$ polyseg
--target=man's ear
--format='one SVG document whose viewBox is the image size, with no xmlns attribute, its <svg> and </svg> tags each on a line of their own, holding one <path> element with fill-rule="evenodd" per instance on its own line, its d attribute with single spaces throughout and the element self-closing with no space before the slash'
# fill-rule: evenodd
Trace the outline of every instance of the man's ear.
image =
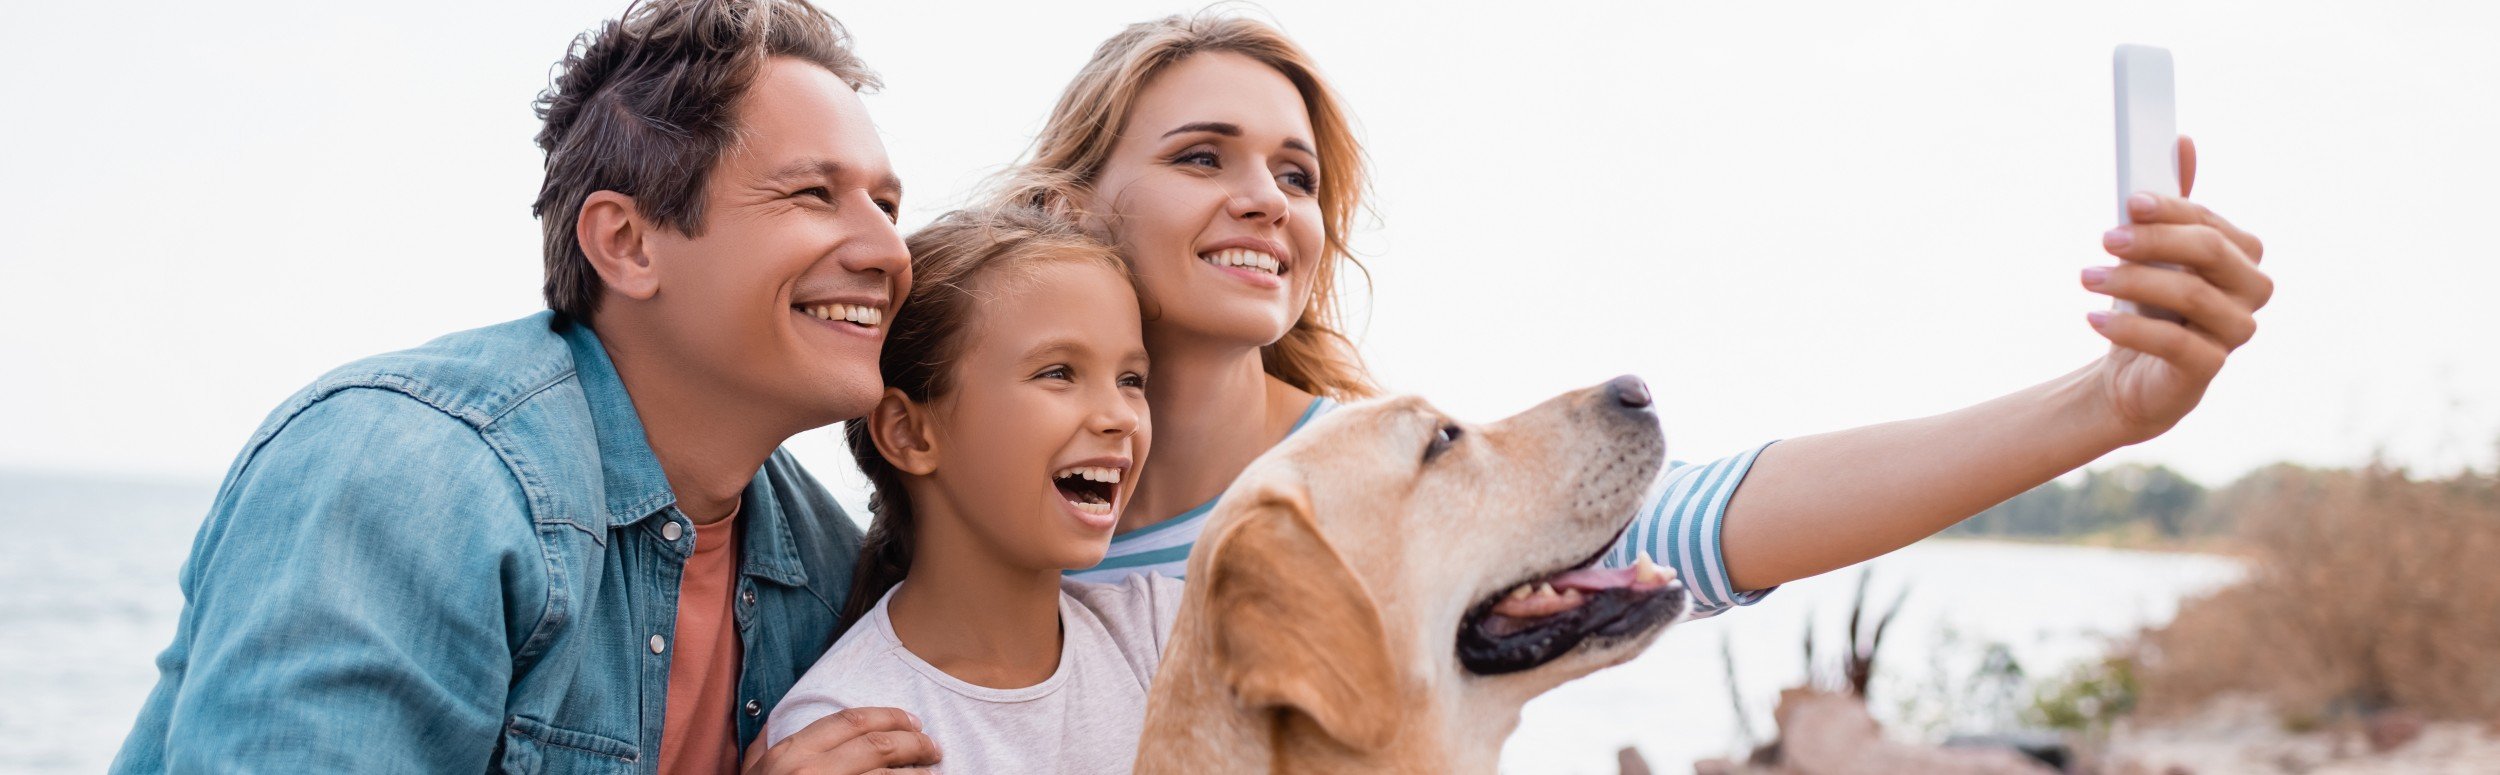
<svg viewBox="0 0 2500 775">
<path fill-rule="evenodd" d="M 611 190 L 599 190 L 587 197 L 577 217 L 576 238 L 588 261 L 607 289 L 636 300 L 647 300 L 657 293 L 660 280 L 647 252 L 646 242 L 653 226 L 641 213 L 632 197 Z"/>
<path fill-rule="evenodd" d="M 1362 751 L 1383 749 L 1396 731 L 1395 720 L 1402 707 L 1378 605 L 1368 589 L 1316 527 L 1307 493 L 1297 485 L 1277 485 L 1251 492 L 1252 504 L 1208 543 L 1208 573 L 1191 583 L 1208 585 L 1218 674 L 1246 707 L 1285 709 L 1303 714 L 1337 742 Z"/>
<path fill-rule="evenodd" d="M 938 449 L 937 440 L 929 423 L 930 416 L 926 407 L 912 401 L 899 389 L 889 387 L 867 418 L 871 436 L 880 454 L 900 471 L 918 476 L 930 475 L 938 466 Z"/>
</svg>

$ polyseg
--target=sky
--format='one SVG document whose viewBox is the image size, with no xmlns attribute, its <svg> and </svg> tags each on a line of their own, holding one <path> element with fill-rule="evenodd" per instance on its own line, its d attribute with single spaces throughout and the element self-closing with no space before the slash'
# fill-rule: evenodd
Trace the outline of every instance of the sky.
<svg viewBox="0 0 2500 775">
<path fill-rule="evenodd" d="M 1713 458 L 1765 441 L 1952 410 L 2062 375 L 2102 353 L 2083 313 L 2104 305 L 2075 282 L 2114 217 L 2108 51 L 2122 41 L 2169 46 L 2177 61 L 2180 126 L 2204 152 L 2196 198 L 2264 238 L 2278 295 L 2196 412 L 2169 434 L 2106 459 L 2166 463 L 2212 485 L 2274 460 L 2341 466 L 2377 456 L 2428 472 L 2491 466 L 2500 435 L 2500 254 L 2490 235 L 2500 191 L 2500 5 L 2461 3 L 1328 3 L 1280 1 L 1231 7 L 1278 23 L 1310 51 L 1350 104 L 1374 166 L 1372 207 L 1354 241 L 1371 277 L 1357 339 L 1383 381 L 1471 419 L 1492 420 L 1570 388 L 1633 372 L 1652 382 L 1676 457 Z M 0 467 L 213 481 L 270 408 L 334 365 L 539 310 L 538 227 L 527 211 L 541 173 L 530 105 L 572 37 L 622 8 L 602 2 L 25 4 L 0 37 L 0 444 Z M 829 2 L 888 85 L 866 101 L 908 189 L 904 225 L 925 224 L 1023 151 L 1059 90 L 1097 43 L 1126 23 L 1200 6 L 1178 2 L 937 4 Z M 831 431 L 794 438 L 790 447 L 831 480 L 857 482 Z"/>
</svg>

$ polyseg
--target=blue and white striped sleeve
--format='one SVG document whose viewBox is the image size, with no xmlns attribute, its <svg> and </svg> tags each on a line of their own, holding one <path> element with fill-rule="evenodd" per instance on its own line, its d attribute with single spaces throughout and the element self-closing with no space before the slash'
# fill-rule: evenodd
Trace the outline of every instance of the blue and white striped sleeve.
<svg viewBox="0 0 2500 775">
<path fill-rule="evenodd" d="M 1631 566 L 1641 552 L 1647 552 L 1656 562 L 1674 568 L 1688 589 L 1694 618 L 1712 616 L 1736 605 L 1749 605 L 1768 595 L 1775 588 L 1742 592 L 1734 590 L 1721 549 L 1722 520 L 1731 498 L 1760 452 L 1771 443 L 1766 443 L 1736 455 L 1701 465 L 1670 462 L 1652 486 L 1636 518 L 1602 563 L 1609 567 Z"/>
</svg>

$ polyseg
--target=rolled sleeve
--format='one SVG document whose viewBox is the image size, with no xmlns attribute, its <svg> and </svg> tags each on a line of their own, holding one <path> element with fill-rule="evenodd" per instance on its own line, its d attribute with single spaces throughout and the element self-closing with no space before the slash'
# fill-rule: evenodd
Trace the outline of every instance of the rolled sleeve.
<svg viewBox="0 0 2500 775">
<path fill-rule="evenodd" d="M 1629 566 L 1643 553 L 1676 570 L 1691 597 L 1694 618 L 1713 616 L 1735 606 L 1750 605 L 1777 589 L 1735 591 L 1722 552 L 1722 525 L 1727 506 L 1758 455 L 1773 442 L 1767 442 L 1736 455 L 1702 464 L 1669 463 L 1652 487 L 1633 523 L 1606 557 L 1606 566 L 1617 567 Z"/>
</svg>

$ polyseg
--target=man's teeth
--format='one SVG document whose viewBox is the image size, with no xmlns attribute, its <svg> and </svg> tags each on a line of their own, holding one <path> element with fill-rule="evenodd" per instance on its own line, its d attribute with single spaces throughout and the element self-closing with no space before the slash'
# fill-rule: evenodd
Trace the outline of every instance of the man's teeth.
<svg viewBox="0 0 2500 775">
<path fill-rule="evenodd" d="M 1055 474 L 1053 479 L 1077 477 L 1091 481 L 1115 484 L 1121 482 L 1121 469 L 1108 467 L 1079 466 L 1063 469 Z"/>
<path fill-rule="evenodd" d="M 1202 255 L 1201 259 L 1220 266 L 1241 267 L 1255 269 L 1270 274 L 1279 273 L 1280 263 L 1276 258 L 1265 253 L 1253 250 L 1236 248 L 1217 251 Z"/>
<path fill-rule="evenodd" d="M 802 307 L 802 311 L 811 316 L 826 321 L 842 320 L 872 329 L 882 322 L 882 310 L 874 306 L 850 304 L 822 304 Z"/>
</svg>

